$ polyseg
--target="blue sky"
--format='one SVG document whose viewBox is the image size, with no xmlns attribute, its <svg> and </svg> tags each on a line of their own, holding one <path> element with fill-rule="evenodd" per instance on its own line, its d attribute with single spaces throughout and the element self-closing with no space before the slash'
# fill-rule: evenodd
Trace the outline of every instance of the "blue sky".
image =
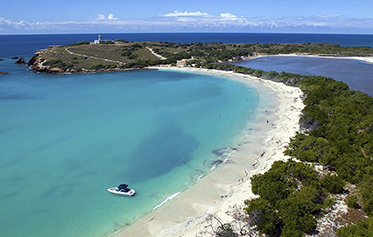
<svg viewBox="0 0 373 237">
<path fill-rule="evenodd" d="M 315 33 L 358 33 L 373 34 L 373 0 L 281 0 L 196 0 L 99 0 L 67 0 L 61 1 L 39 0 L 1 0 L 0 6 L 0 34 L 45 33 L 94 33 L 98 32 L 107 33 L 138 32 L 260 32 Z"/>
</svg>

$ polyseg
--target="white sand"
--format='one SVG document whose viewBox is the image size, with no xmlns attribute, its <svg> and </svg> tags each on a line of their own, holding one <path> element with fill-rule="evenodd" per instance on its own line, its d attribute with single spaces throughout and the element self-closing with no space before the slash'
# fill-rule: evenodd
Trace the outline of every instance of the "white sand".
<svg viewBox="0 0 373 237">
<path fill-rule="evenodd" d="M 341 57 L 331 56 L 313 55 L 305 54 L 299 53 L 301 54 L 287 54 L 269 55 L 260 55 L 254 58 L 266 57 L 270 56 L 271 57 L 275 56 L 284 57 L 289 56 L 296 57 L 294 56 L 301 57 L 306 57 L 323 58 L 341 59 L 350 59 L 363 61 L 370 64 L 373 64 L 373 57 L 360 57 L 356 56 L 352 57 Z"/>
<path fill-rule="evenodd" d="M 159 208 L 142 217 L 130 226 L 115 235 L 118 236 L 213 236 L 209 217 L 214 216 L 215 225 L 218 224 L 217 219 L 223 222 L 233 222 L 232 210 L 241 210 L 244 205 L 244 200 L 255 197 L 251 190 L 250 177 L 255 174 L 267 171 L 273 162 L 279 160 L 285 160 L 289 158 L 283 155 L 286 145 L 299 129 L 299 118 L 304 105 L 299 97 L 303 94 L 300 89 L 282 84 L 245 75 L 222 71 L 188 68 L 170 68 L 174 70 L 211 74 L 225 77 L 247 83 L 258 91 L 262 91 L 259 95 L 261 100 L 277 98 L 277 106 L 259 107 L 262 111 L 257 115 L 259 121 L 241 142 L 236 152 L 230 156 L 229 161 L 208 174 L 193 186 Z"/>
</svg>

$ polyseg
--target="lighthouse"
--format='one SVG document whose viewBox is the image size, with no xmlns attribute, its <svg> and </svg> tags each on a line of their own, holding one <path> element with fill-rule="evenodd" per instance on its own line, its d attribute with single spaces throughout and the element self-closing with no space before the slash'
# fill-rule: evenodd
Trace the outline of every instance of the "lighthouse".
<svg viewBox="0 0 373 237">
<path fill-rule="evenodd" d="M 100 34 L 99 33 L 98 38 L 97 40 L 94 40 L 93 44 L 100 44 L 102 41 L 102 35 Z"/>
</svg>

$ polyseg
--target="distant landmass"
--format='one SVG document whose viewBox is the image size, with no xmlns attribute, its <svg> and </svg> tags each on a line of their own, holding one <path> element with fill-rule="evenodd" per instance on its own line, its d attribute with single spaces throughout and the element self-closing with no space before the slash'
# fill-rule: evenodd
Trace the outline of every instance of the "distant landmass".
<svg viewBox="0 0 373 237">
<path fill-rule="evenodd" d="M 236 61 L 245 60 L 260 55 L 295 54 L 329 56 L 354 56 L 367 57 L 373 55 L 373 48 L 369 47 L 342 47 L 335 44 L 319 43 L 264 44 L 222 43 L 218 42 L 214 43 L 203 43 L 199 42 L 188 44 L 161 42 L 130 42 L 123 40 L 102 40 L 100 36 L 99 39 L 92 42 L 85 41 L 63 46 L 53 46 L 36 52 L 28 63 L 33 71 L 52 73 L 79 73 L 113 71 L 119 71 L 131 69 L 138 69 L 150 66 L 168 65 L 181 66 L 204 67 L 209 64 L 214 63 L 220 63 L 228 61 Z"/>
</svg>

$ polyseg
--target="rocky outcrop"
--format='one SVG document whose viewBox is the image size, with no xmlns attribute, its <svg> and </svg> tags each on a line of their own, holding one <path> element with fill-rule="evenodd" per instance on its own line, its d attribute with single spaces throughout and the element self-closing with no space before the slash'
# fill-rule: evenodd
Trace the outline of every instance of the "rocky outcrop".
<svg viewBox="0 0 373 237">
<path fill-rule="evenodd" d="M 9 73 L 5 71 L 0 71 L 0 76 L 1 74 L 4 75 L 8 75 Z"/>
<path fill-rule="evenodd" d="M 21 57 L 16 61 L 16 64 L 20 64 L 24 65 L 27 64 L 24 59 L 25 58 Z"/>
<path fill-rule="evenodd" d="M 35 62 L 38 61 L 39 55 L 38 53 L 35 53 L 32 57 L 28 62 L 28 65 L 29 67 L 32 66 L 30 67 L 34 66 Z"/>
<path fill-rule="evenodd" d="M 42 60 L 40 55 L 37 51 L 28 62 L 27 64 L 32 71 L 37 72 L 43 72 L 52 73 L 56 73 L 56 71 L 50 71 L 50 68 L 48 66 L 44 66 L 42 63 Z"/>
</svg>

